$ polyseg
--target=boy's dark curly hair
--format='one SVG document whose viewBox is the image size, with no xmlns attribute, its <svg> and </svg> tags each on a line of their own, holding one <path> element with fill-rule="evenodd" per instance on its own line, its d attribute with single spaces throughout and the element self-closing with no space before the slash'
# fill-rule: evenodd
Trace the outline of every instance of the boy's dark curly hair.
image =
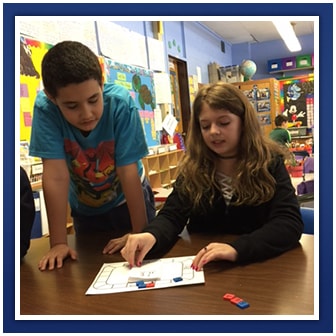
<svg viewBox="0 0 336 336">
<path fill-rule="evenodd" d="M 73 41 L 63 41 L 52 47 L 45 55 L 42 61 L 42 79 L 45 90 L 53 97 L 57 97 L 58 89 L 74 83 L 81 83 L 90 79 L 95 79 L 101 86 L 103 82 L 103 76 L 101 67 L 98 58 L 91 49 L 79 42 Z"/>
</svg>

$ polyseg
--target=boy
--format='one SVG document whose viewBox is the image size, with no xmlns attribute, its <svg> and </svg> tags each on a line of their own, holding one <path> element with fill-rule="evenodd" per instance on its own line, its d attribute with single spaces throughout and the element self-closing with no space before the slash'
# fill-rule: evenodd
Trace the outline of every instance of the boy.
<svg viewBox="0 0 336 336">
<path fill-rule="evenodd" d="M 127 90 L 120 86 L 109 84 L 104 85 L 102 71 L 97 57 L 91 50 L 81 43 L 72 41 L 64 41 L 57 44 L 48 51 L 42 61 L 42 77 L 44 88 L 37 96 L 35 103 L 30 148 L 30 155 L 43 158 L 43 188 L 46 204 L 50 235 L 50 250 L 41 260 L 39 264 L 40 270 L 59 268 L 63 266 L 63 261 L 66 257 L 77 258 L 76 252 L 67 246 L 66 218 L 68 201 L 70 205 L 76 234 L 101 231 L 110 233 L 113 237 L 120 236 L 120 238 L 109 240 L 102 253 L 113 253 L 122 247 L 129 232 L 140 232 L 155 215 L 154 196 L 145 175 L 141 159 L 148 154 L 148 150 L 139 114 L 134 102 Z"/>
<path fill-rule="evenodd" d="M 287 129 L 288 127 L 288 119 L 285 115 L 281 114 L 280 114 L 276 116 L 275 121 L 275 125 L 277 127 L 273 129 L 270 134 L 270 138 L 284 146 L 289 147 L 291 142 L 291 136 Z"/>
</svg>

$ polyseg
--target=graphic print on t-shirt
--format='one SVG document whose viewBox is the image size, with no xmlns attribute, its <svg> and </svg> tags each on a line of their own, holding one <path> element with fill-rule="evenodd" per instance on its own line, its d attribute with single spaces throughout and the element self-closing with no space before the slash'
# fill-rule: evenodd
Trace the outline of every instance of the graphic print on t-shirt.
<svg viewBox="0 0 336 336">
<path fill-rule="evenodd" d="M 116 173 L 114 155 L 114 141 L 109 141 L 101 142 L 97 148 L 91 148 L 84 150 L 80 147 L 76 141 L 65 139 L 64 143 L 65 147 L 65 152 L 71 157 L 71 178 L 75 183 L 77 190 L 78 201 L 92 207 L 99 207 L 114 199 L 120 192 L 121 187 Z"/>
</svg>

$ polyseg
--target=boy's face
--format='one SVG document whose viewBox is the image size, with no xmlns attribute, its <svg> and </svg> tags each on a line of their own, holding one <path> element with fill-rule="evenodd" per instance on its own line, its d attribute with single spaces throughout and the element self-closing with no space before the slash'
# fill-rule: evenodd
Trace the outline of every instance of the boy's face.
<svg viewBox="0 0 336 336">
<path fill-rule="evenodd" d="M 91 79 L 78 84 L 70 84 L 65 87 L 58 89 L 58 93 L 57 97 L 50 97 L 46 91 L 46 93 L 53 103 L 57 105 L 61 111 L 65 119 L 71 124 L 84 132 L 90 132 L 96 127 L 103 113 L 103 86 L 102 88 L 95 79 Z"/>
</svg>

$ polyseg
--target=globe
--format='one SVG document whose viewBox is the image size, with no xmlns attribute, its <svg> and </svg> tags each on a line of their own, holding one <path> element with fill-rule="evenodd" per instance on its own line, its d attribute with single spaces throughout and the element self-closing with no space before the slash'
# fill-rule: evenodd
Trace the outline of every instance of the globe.
<svg viewBox="0 0 336 336">
<path fill-rule="evenodd" d="M 255 63 L 251 60 L 244 60 L 240 65 L 240 71 L 243 76 L 244 76 L 244 81 L 246 81 L 251 80 L 253 75 L 256 73 L 257 67 Z"/>
</svg>

